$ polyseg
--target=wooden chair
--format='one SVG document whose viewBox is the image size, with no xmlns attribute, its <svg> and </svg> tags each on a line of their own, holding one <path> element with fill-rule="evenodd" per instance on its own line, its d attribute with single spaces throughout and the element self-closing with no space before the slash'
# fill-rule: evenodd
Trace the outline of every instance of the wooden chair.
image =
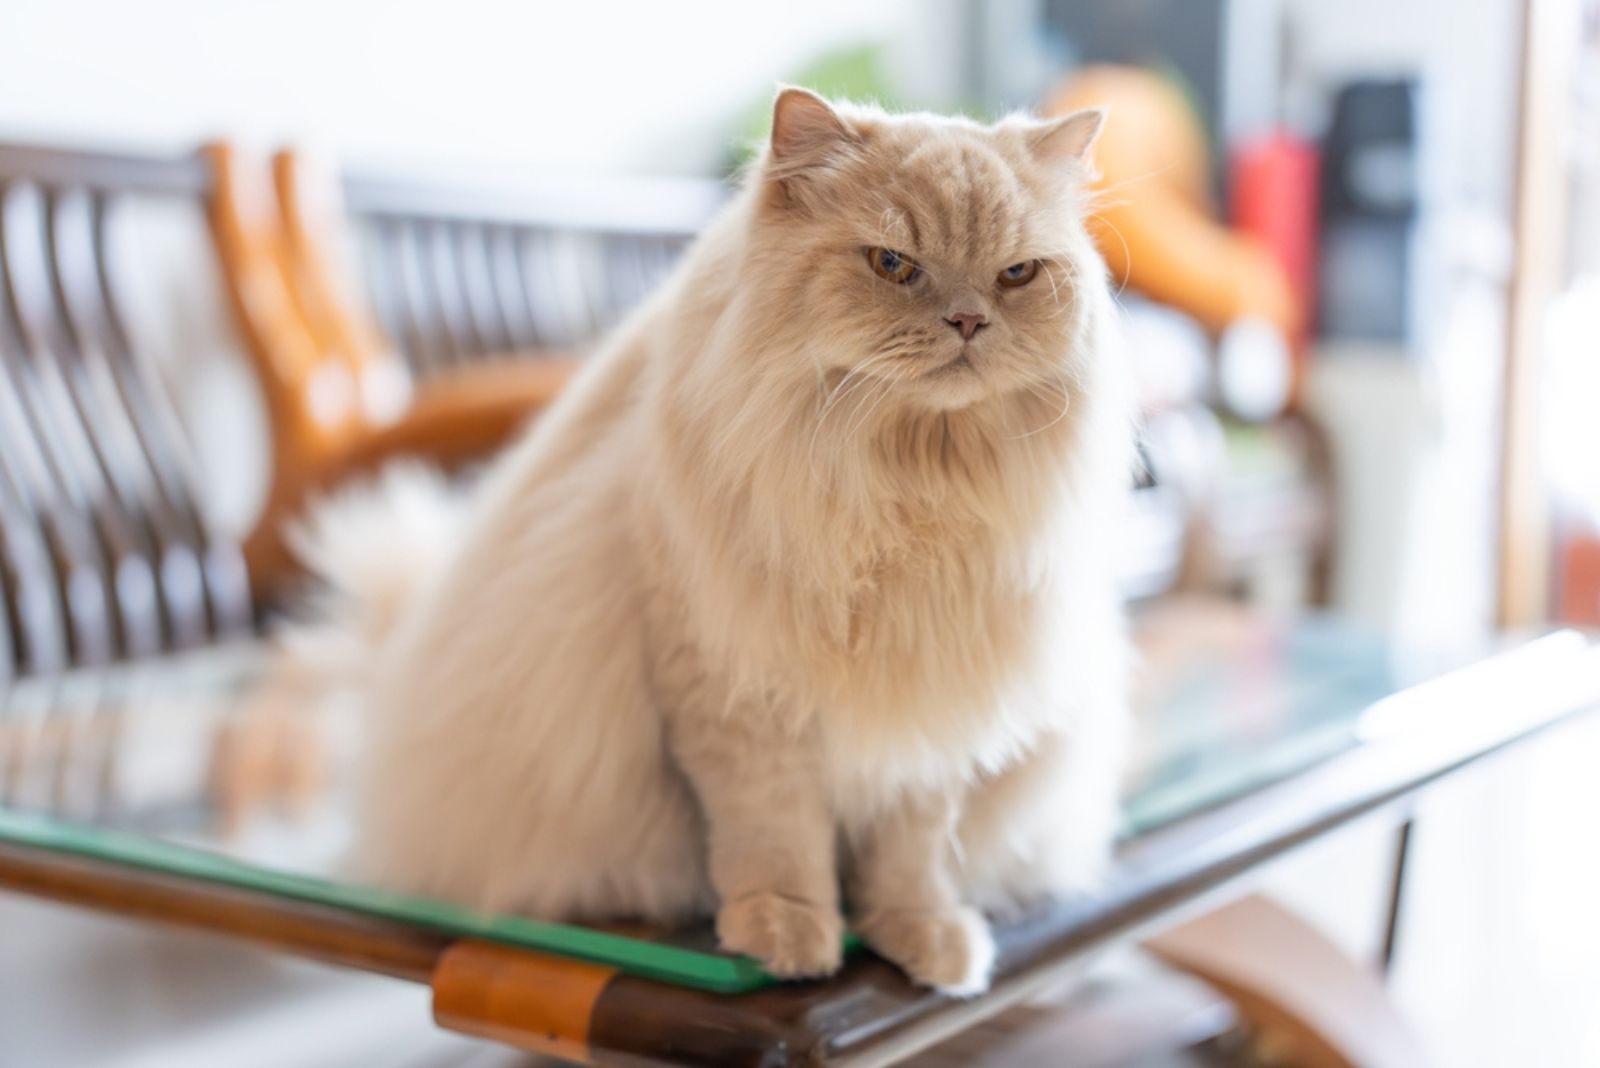
<svg viewBox="0 0 1600 1068">
<path fill-rule="evenodd" d="M 281 540 L 284 523 L 315 493 L 399 455 L 417 455 L 451 469 L 487 456 L 556 394 L 596 325 L 623 312 L 687 242 L 722 194 L 713 184 L 677 185 L 663 208 L 644 185 L 517 201 L 392 182 L 341 181 L 289 151 L 258 168 L 224 143 L 191 156 L 159 159 L 0 145 L 0 787 L 0 801 L 43 768 L 44 788 L 22 791 L 47 808 L 60 802 L 66 750 L 83 751 L 82 733 L 96 734 L 109 764 L 121 715 L 107 694 L 128 692 L 116 668 L 252 637 L 259 605 L 273 600 L 292 571 Z M 142 349 L 125 322 L 115 216 L 135 199 L 192 212 L 205 222 L 218 259 L 192 268 L 218 277 L 265 401 L 271 437 L 266 502 L 252 529 L 239 538 L 219 531 L 210 519 L 188 438 L 165 379 L 172 369 Z M 345 286 L 338 259 L 347 226 L 408 250 L 423 232 L 460 253 L 451 274 L 442 254 L 384 305 Z M 633 265 L 556 299 L 529 284 L 534 245 L 576 240 L 575 234 Z M 253 796 L 265 752 L 282 748 L 281 740 L 250 740 L 231 725 L 221 736 L 216 778 L 222 794 Z M 386 308 L 415 326 L 391 344 L 369 308 Z M 381 287 L 395 265 L 368 260 L 368 275 Z M 296 759 L 268 763 L 303 768 L 305 747 L 291 747 Z M 576 300 L 585 317 L 554 318 Z"/>
<path fill-rule="evenodd" d="M 199 203 L 210 183 L 199 159 L 158 160 L 0 145 L 0 307 L 0 491 L 7 582 L 17 625 L 0 672 L 38 674 L 194 646 L 249 632 L 252 598 L 239 549 L 215 530 L 202 503 L 193 458 L 159 363 L 131 340 L 122 311 L 120 261 L 113 254 L 113 217 L 127 201 L 137 198 Z"/>
<path fill-rule="evenodd" d="M 254 632 L 254 598 L 240 546 L 215 526 L 207 509 L 191 445 L 169 387 L 170 363 L 131 333 L 126 315 L 127 249 L 123 225 L 137 208 L 199 212 L 212 183 L 204 161 L 196 157 L 161 159 L 0 145 L 0 800 L 55 807 L 104 794 L 100 782 L 112 772 L 124 707 L 105 675 L 115 663 L 142 663 L 196 649 L 228 645 Z"/>
<path fill-rule="evenodd" d="M 210 215 L 235 311 L 268 398 L 274 435 L 271 488 L 260 520 L 244 546 L 256 587 L 272 587 L 290 568 L 281 538 L 285 521 L 316 491 L 400 455 L 419 455 L 448 468 L 483 458 L 550 401 L 570 375 L 583 345 L 636 301 L 670 265 L 722 198 L 714 183 L 632 184 L 603 193 L 522 195 L 371 179 L 338 180 L 295 151 L 280 151 L 273 160 L 271 189 L 257 183 L 226 144 L 206 149 L 218 181 Z M 341 267 L 341 242 L 347 223 L 360 234 L 369 300 L 352 293 Z M 540 257 L 559 247 L 609 258 L 583 284 Z"/>
</svg>

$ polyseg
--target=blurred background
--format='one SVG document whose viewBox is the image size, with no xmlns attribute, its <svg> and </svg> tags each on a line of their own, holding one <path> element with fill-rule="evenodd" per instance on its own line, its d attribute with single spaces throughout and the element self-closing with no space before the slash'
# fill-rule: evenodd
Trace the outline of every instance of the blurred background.
<svg viewBox="0 0 1600 1068">
<path fill-rule="evenodd" d="M 668 270 L 760 141 L 775 84 L 971 116 L 1109 105 L 1095 228 L 1135 342 L 1147 460 L 1125 572 L 1131 602 L 1214 597 L 1277 617 L 1329 612 L 1420 648 L 1486 644 L 1508 629 L 1600 624 L 1600 11 L 1596 0 L 1048 0 L 646 4 L 0 0 L 0 548 L 0 682 L 14 720 L 107 700 L 63 684 L 82 669 L 231 647 L 257 630 L 293 582 L 277 532 L 310 493 L 404 452 L 469 465 L 548 399 L 576 360 Z M 1442 1065 L 1600 1064 L 1600 873 L 1590 844 L 1599 799 L 1588 747 L 1572 744 L 1501 763 L 1428 801 L 1394 989 Z M 128 813 L 177 806 L 198 782 L 237 816 L 260 792 L 309 790 L 293 768 L 265 787 L 252 741 L 147 742 L 141 758 L 132 718 L 114 741 L 85 732 L 1 750 L 12 804 Z M 1374 952 L 1389 839 L 1354 834 L 1276 871 L 1274 890 L 1359 954 Z M 26 982 L 5 959 L 13 928 L 0 921 L 0 1036 Z M 320 984 L 285 964 L 271 981 L 287 991 Z M 214 655 L 199 666 L 229 686 L 237 666 Z M 191 1057 L 223 1049 L 189 1035 Z"/>
</svg>

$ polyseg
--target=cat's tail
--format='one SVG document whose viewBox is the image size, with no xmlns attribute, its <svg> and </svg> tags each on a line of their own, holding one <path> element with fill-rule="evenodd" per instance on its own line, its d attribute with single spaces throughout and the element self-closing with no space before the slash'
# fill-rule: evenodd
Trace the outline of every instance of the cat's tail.
<svg viewBox="0 0 1600 1068">
<path fill-rule="evenodd" d="M 415 463 L 396 463 L 386 468 L 375 480 L 347 487 L 313 504 L 306 517 L 286 532 L 290 549 L 314 582 L 308 596 L 277 634 L 281 648 L 298 669 L 322 677 L 324 682 L 357 683 L 366 675 L 385 642 L 459 539 L 464 502 L 438 471 Z"/>
</svg>

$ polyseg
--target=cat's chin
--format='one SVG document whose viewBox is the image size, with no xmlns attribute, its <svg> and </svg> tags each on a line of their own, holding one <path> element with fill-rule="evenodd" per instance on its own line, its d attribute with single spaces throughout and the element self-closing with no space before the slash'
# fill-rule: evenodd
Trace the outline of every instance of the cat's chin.
<svg viewBox="0 0 1600 1068">
<path fill-rule="evenodd" d="M 934 411 L 955 411 L 970 407 L 990 394 L 991 388 L 965 353 L 925 374 L 916 383 L 919 399 Z"/>
</svg>

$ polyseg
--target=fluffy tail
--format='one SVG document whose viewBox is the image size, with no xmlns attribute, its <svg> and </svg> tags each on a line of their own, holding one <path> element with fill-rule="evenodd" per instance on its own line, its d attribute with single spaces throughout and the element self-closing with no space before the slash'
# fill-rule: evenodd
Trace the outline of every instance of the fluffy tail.
<svg viewBox="0 0 1600 1068">
<path fill-rule="evenodd" d="M 305 520 L 288 530 L 288 545 L 317 583 L 310 596 L 277 636 L 291 659 L 330 682 L 358 682 L 393 629 L 456 542 L 464 502 L 434 469 L 404 463 L 389 466 L 374 480 L 342 490 L 314 504 Z"/>
</svg>

